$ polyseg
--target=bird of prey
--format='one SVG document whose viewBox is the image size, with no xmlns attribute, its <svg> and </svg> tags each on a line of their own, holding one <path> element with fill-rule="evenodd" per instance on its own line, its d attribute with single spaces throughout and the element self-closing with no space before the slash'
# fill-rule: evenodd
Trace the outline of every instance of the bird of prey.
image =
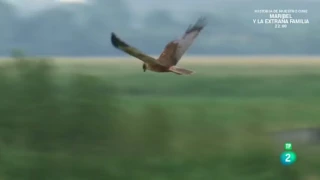
<svg viewBox="0 0 320 180">
<path fill-rule="evenodd" d="M 154 57 L 149 56 L 132 46 L 131 46 L 119 38 L 115 33 L 111 32 L 111 42 L 114 47 L 126 53 L 143 61 L 143 71 L 149 70 L 156 72 L 172 72 L 179 75 L 189 75 L 195 72 L 193 71 L 176 66 L 179 61 L 183 55 L 191 45 L 200 32 L 207 24 L 207 18 L 201 17 L 194 24 L 189 26 L 182 37 L 168 43 L 161 54 L 158 59 L 152 58 Z"/>
</svg>

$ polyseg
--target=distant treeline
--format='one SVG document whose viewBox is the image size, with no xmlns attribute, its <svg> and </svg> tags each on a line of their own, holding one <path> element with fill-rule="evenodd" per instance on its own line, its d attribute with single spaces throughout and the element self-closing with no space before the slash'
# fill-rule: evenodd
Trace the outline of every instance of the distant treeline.
<svg viewBox="0 0 320 180">
<path fill-rule="evenodd" d="M 182 35 L 186 28 L 200 16 L 208 17 L 209 24 L 199 37 L 188 53 L 193 54 L 288 54 L 292 55 L 299 54 L 319 54 L 320 40 L 319 32 L 320 28 L 319 12 L 315 10 L 316 4 L 310 2 L 302 4 L 296 3 L 291 3 L 289 8 L 308 9 L 308 14 L 303 14 L 311 23 L 307 25 L 290 25 L 285 29 L 276 29 L 271 25 L 254 25 L 252 19 L 259 18 L 268 18 L 268 14 L 255 14 L 253 9 L 272 8 L 288 8 L 287 3 L 276 2 L 267 4 L 259 2 L 253 3 L 248 7 L 248 3 L 236 4 L 225 3 L 225 11 L 213 12 L 203 12 L 186 14 L 184 23 L 174 17 L 175 12 L 168 12 L 164 10 L 156 10 L 151 12 L 138 22 L 137 17 L 123 0 L 97 0 L 93 3 L 88 5 L 77 5 L 77 4 L 58 6 L 24 18 L 13 5 L 7 3 L 3 0 L 0 0 L 0 56 L 9 55 L 11 49 L 16 48 L 23 49 L 31 55 L 72 56 L 95 56 L 120 55 L 120 52 L 111 47 L 109 40 L 111 31 L 115 32 L 129 43 L 136 46 L 146 53 L 159 54 L 169 41 Z M 302 15 L 294 14 L 294 18 L 302 18 Z M 138 23 L 142 26 L 137 27 Z"/>
</svg>

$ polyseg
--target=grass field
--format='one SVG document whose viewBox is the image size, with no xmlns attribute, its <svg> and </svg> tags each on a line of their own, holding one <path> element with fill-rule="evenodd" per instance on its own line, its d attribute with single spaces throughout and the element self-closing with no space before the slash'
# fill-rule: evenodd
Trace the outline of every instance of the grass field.
<svg viewBox="0 0 320 180">
<path fill-rule="evenodd" d="M 212 119 L 225 118 L 220 121 L 234 123 L 240 117 L 244 117 L 243 119 L 251 120 L 251 112 L 259 111 L 261 118 L 273 128 L 284 128 L 319 125 L 318 118 L 318 114 L 320 107 L 317 105 L 320 99 L 320 83 L 318 83 L 320 76 L 320 58 L 316 57 L 245 57 L 241 58 L 227 57 L 187 57 L 181 61 L 180 66 L 191 69 L 196 71 L 197 73 L 191 76 L 179 76 L 169 73 L 157 73 L 149 72 L 143 73 L 141 62 L 132 58 L 99 58 L 72 60 L 62 58 L 55 60 L 61 74 L 70 74 L 70 72 L 79 72 L 92 75 L 100 76 L 106 81 L 110 82 L 118 88 L 118 92 L 126 103 L 122 104 L 132 104 L 134 113 L 136 109 L 148 103 L 164 106 L 170 105 L 176 107 L 174 111 L 188 111 L 187 109 L 197 107 L 201 108 L 205 107 L 211 114 Z M 176 114 L 183 114 L 185 113 L 179 112 Z"/>
<path fill-rule="evenodd" d="M 279 156 L 283 149 L 275 144 L 263 133 L 275 130 L 306 127 L 318 127 L 320 114 L 320 57 L 186 57 L 180 62 L 179 66 L 197 71 L 193 76 L 179 76 L 169 73 L 142 72 L 142 62 L 131 58 L 56 58 L 48 64 L 43 61 L 31 62 L 21 59 L 1 61 L 0 84 L 0 143 L 1 147 L 0 152 L 0 179 L 71 179 L 146 179 L 151 180 L 206 179 L 287 180 L 304 179 L 309 180 L 320 179 L 319 169 L 320 163 L 318 147 L 293 145 L 298 157 L 297 163 L 290 167 L 283 167 L 279 161 Z"/>
</svg>

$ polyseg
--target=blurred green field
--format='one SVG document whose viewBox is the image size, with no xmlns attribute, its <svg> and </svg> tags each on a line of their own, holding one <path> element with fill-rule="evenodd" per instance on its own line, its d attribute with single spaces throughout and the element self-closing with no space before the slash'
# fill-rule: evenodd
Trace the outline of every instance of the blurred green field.
<svg viewBox="0 0 320 180">
<path fill-rule="evenodd" d="M 33 60 L 23 57 L 18 57 L 14 60 L 2 60 L 0 75 L 0 179 L 57 180 L 91 179 L 188 180 L 198 179 L 293 180 L 311 180 L 320 178 L 320 171 L 319 146 L 308 147 L 293 145 L 298 157 L 297 163 L 290 167 L 284 167 L 280 164 L 279 155 L 284 150 L 265 134 L 270 131 L 306 127 L 319 127 L 320 109 L 319 105 L 320 95 L 320 57 L 247 57 L 243 58 L 227 57 L 187 57 L 182 60 L 179 66 L 197 71 L 193 76 L 179 76 L 169 73 L 142 72 L 142 62 L 131 58 L 57 58 L 53 60 Z"/>
<path fill-rule="evenodd" d="M 179 66 L 194 70 L 198 73 L 191 76 L 177 76 L 171 73 L 142 72 L 142 62 L 133 58 L 103 58 L 71 59 L 59 58 L 55 61 L 59 69 L 59 74 L 64 76 L 73 72 L 79 72 L 99 76 L 116 87 L 122 99 L 122 105 L 131 107 L 132 113 L 138 112 L 137 109 L 143 108 L 145 104 L 156 104 L 165 108 L 171 106 L 179 116 L 184 115 L 187 119 L 189 109 L 199 108 L 207 110 L 211 118 L 221 122 L 236 125 L 242 121 L 262 121 L 272 128 L 312 127 L 320 124 L 318 120 L 320 109 L 318 105 L 320 98 L 320 82 L 320 57 L 244 57 L 240 58 L 230 57 L 186 57 L 180 62 Z"/>
</svg>

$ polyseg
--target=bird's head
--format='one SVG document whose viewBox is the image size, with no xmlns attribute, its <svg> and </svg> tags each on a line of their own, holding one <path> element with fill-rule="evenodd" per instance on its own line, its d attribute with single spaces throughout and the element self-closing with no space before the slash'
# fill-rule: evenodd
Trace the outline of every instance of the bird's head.
<svg viewBox="0 0 320 180">
<path fill-rule="evenodd" d="M 143 65 L 143 71 L 145 72 L 147 68 L 145 62 Z"/>
</svg>

